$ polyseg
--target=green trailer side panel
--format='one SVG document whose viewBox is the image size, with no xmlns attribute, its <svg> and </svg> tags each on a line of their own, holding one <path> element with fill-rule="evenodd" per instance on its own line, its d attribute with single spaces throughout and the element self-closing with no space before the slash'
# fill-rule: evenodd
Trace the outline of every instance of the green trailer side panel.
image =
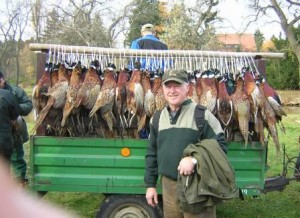
<svg viewBox="0 0 300 218">
<path fill-rule="evenodd" d="M 231 142 L 228 146 L 228 152 L 227 154 L 231 163 L 231 164 L 235 171 L 236 176 L 236 180 L 238 187 L 242 189 L 243 194 L 248 195 L 256 195 L 260 194 L 260 192 L 264 187 L 265 178 L 266 154 L 266 148 L 261 146 L 261 144 L 257 142 L 253 142 L 253 144 L 246 147 L 245 148 L 244 143 L 236 142 Z"/>
<path fill-rule="evenodd" d="M 143 179 L 144 173 L 144 158 L 148 141 L 144 140 L 124 139 L 80 138 L 33 136 L 31 139 L 31 185 L 33 190 L 40 191 L 57 191 L 80 192 L 110 193 L 135 194 L 145 194 L 145 188 Z M 228 157 L 235 171 L 237 184 L 246 195 L 258 195 L 263 188 L 264 184 L 266 149 L 261 147 L 259 143 L 248 146 L 246 149 L 243 144 L 238 142 L 232 142 L 229 144 Z M 126 147 L 130 149 L 130 156 L 124 158 L 121 154 L 121 149 Z"/>
<path fill-rule="evenodd" d="M 54 137 L 43 137 L 35 136 L 31 138 L 31 173 L 33 189 L 39 191 L 66 191 L 108 193 L 132 193 L 141 194 L 145 192 L 145 188 L 143 180 L 144 168 L 144 161 L 145 149 L 147 146 L 147 140 L 136 140 L 128 139 L 124 140 L 118 139 L 82 138 Z M 127 147 L 131 152 L 129 157 L 123 157 L 121 154 L 121 149 Z"/>
</svg>

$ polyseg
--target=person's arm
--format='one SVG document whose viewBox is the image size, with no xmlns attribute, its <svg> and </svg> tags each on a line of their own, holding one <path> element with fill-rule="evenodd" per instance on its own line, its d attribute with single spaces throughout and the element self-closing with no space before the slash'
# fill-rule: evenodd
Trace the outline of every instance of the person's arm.
<svg viewBox="0 0 300 218">
<path fill-rule="evenodd" d="M 150 123 L 150 129 L 149 142 L 145 157 L 145 173 L 144 180 L 147 188 L 150 187 L 156 187 L 156 185 L 158 177 L 158 172 L 157 155 L 157 151 L 156 138 L 155 131 L 154 131 L 152 123 Z"/>
<path fill-rule="evenodd" d="M 33 107 L 32 101 L 31 101 L 26 93 L 23 89 L 17 87 L 17 91 L 16 89 L 17 95 L 17 100 L 20 106 L 21 112 L 20 110 L 20 115 L 22 116 L 26 116 L 32 111 Z"/>
<path fill-rule="evenodd" d="M 15 98 L 12 93 L 9 92 L 10 99 L 9 100 L 10 115 L 9 115 L 11 120 L 16 120 L 17 118 L 20 114 L 21 110 L 20 106 Z"/>
<path fill-rule="evenodd" d="M 147 190 L 146 191 L 146 199 L 149 205 L 153 207 L 155 207 L 158 203 L 158 195 L 156 189 L 156 185 L 158 177 L 157 153 L 156 137 L 154 129 L 153 128 L 152 121 L 151 119 L 150 127 L 150 131 L 149 142 L 145 158 L 145 174 L 144 179 Z"/>
<path fill-rule="evenodd" d="M 129 48 L 134 49 L 140 49 L 138 42 L 137 44 L 138 40 L 134 40 L 131 44 L 131 47 Z"/>
<path fill-rule="evenodd" d="M 225 139 L 225 135 L 220 123 L 216 117 L 208 110 L 205 110 L 205 121 L 203 131 L 202 139 L 215 139 L 218 143 L 223 151 L 226 153 L 227 153 L 227 143 Z"/>
</svg>

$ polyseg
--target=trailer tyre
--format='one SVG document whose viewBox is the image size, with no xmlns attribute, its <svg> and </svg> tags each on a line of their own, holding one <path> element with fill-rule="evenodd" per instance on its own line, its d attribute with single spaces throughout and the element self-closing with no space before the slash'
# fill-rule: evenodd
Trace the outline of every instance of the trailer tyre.
<svg viewBox="0 0 300 218">
<path fill-rule="evenodd" d="M 47 191 L 37 191 L 38 196 L 41 197 L 42 197 L 47 194 Z"/>
<path fill-rule="evenodd" d="M 163 217 L 161 207 L 157 206 L 159 207 L 154 208 L 149 205 L 148 204 L 144 196 L 122 195 L 111 195 L 113 196 L 106 197 L 104 201 L 102 203 L 100 209 L 96 215 L 96 218 L 158 218 Z"/>
</svg>

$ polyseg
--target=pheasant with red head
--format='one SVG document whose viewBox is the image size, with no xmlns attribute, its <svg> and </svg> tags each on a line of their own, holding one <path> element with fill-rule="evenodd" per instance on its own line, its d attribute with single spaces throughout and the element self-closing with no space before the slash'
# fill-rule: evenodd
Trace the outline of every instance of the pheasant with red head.
<svg viewBox="0 0 300 218">
<path fill-rule="evenodd" d="M 67 70 L 64 64 L 60 64 L 58 72 L 58 82 L 48 90 L 47 96 L 49 97 L 47 104 L 40 113 L 37 119 L 34 127 L 33 130 L 34 132 L 40 126 L 47 115 L 51 108 L 57 109 L 61 109 L 65 105 L 66 99 L 66 94 L 68 87 L 68 83 Z"/>
<path fill-rule="evenodd" d="M 287 115 L 282 106 L 281 99 L 278 93 L 268 84 L 263 76 L 261 76 L 259 80 L 262 85 L 262 88 L 264 96 L 266 97 L 270 105 L 273 109 L 276 115 L 277 122 L 282 120 L 282 116 L 287 116 Z"/>
<path fill-rule="evenodd" d="M 224 76 L 218 75 L 216 76 L 218 82 L 217 85 L 218 90 L 217 101 L 217 115 L 219 119 L 221 122 L 222 126 L 224 126 L 225 132 L 226 133 L 229 125 L 232 119 L 232 117 L 234 113 L 233 104 L 232 100 L 227 91 L 226 84 L 226 79 Z"/>
<path fill-rule="evenodd" d="M 250 103 L 248 97 L 248 96 L 245 92 L 243 86 L 244 86 L 244 82 L 242 77 L 240 74 L 237 79 L 235 92 L 231 95 L 231 98 L 233 102 L 235 115 L 235 119 L 238 123 L 239 128 L 241 135 L 242 135 L 245 142 L 245 146 L 247 146 L 249 137 L 249 130 L 250 110 Z"/>
<path fill-rule="evenodd" d="M 137 118 L 138 127 L 137 129 L 138 133 L 145 125 L 145 119 L 142 119 L 144 108 L 144 93 L 143 88 L 141 84 L 141 71 L 138 69 L 133 69 L 131 77 L 126 85 L 126 91 L 127 95 L 126 102 L 127 100 L 128 117 L 127 121 L 128 123 L 128 127 L 130 128 L 134 126 L 132 126 L 134 118 Z"/>
<path fill-rule="evenodd" d="M 47 93 L 49 88 L 51 87 L 51 71 L 53 70 L 52 67 L 52 63 L 46 63 L 44 71 L 41 77 L 38 82 L 33 89 L 32 98 L 33 105 L 36 113 L 36 115 L 38 115 L 42 109 L 46 106 L 48 99 Z"/>
</svg>

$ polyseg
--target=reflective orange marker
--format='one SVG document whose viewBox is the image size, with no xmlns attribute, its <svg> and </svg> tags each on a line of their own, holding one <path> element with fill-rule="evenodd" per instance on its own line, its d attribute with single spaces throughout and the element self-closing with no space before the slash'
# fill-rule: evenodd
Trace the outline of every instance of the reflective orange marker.
<svg viewBox="0 0 300 218">
<path fill-rule="evenodd" d="M 130 156 L 131 152 L 129 148 L 126 147 L 121 149 L 121 155 L 125 157 L 126 157 Z"/>
</svg>

